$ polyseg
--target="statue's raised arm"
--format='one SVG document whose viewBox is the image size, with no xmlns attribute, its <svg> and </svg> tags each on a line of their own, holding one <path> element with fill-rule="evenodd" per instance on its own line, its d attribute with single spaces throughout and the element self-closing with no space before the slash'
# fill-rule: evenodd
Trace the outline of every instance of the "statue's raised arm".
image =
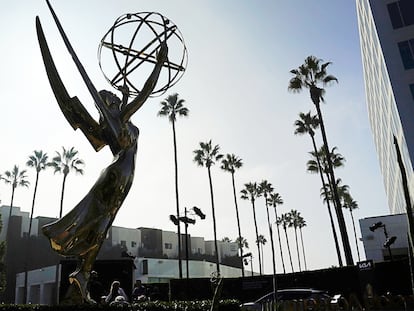
<svg viewBox="0 0 414 311">
<path fill-rule="evenodd" d="M 50 84 L 58 104 L 65 117 L 71 126 L 75 129 L 80 128 L 96 151 L 98 151 L 106 145 L 106 143 L 102 136 L 101 130 L 99 125 L 90 115 L 81 103 L 77 97 L 70 97 L 63 83 L 57 70 L 50 52 L 41 24 L 39 18 L 36 16 L 36 27 L 38 39 L 45 67 Z"/>
<path fill-rule="evenodd" d="M 160 72 L 164 64 L 167 59 L 168 51 L 168 47 L 166 42 L 162 42 L 159 53 L 157 57 L 157 62 L 151 74 L 145 83 L 143 88 L 140 93 L 136 96 L 134 100 L 133 100 L 122 109 L 121 113 L 121 117 L 123 122 L 127 122 L 136 111 L 144 104 L 147 99 L 152 93 L 158 80 Z"/>
</svg>

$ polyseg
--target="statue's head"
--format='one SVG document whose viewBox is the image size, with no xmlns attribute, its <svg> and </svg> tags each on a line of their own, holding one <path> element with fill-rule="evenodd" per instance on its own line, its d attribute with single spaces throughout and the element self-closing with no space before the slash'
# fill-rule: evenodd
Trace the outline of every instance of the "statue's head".
<svg viewBox="0 0 414 311">
<path fill-rule="evenodd" d="M 113 93 L 109 91 L 105 90 L 98 91 L 100 96 L 105 105 L 106 105 L 111 109 L 119 109 L 121 104 L 121 102 L 120 98 Z"/>
</svg>

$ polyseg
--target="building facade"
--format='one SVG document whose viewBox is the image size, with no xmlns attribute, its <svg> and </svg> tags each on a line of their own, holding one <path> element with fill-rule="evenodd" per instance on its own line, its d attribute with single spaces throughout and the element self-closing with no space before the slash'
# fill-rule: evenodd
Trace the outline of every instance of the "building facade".
<svg viewBox="0 0 414 311">
<path fill-rule="evenodd" d="M 5 257 L 7 286 L 5 291 L 0 298 L 1 302 L 10 302 L 23 303 L 24 291 L 24 267 L 27 266 L 29 272 L 28 277 L 29 288 L 26 302 L 46 304 L 52 304 L 56 298 L 55 290 L 56 284 L 60 284 L 60 272 L 55 270 L 62 258 L 51 249 L 49 242 L 41 232 L 42 226 L 57 219 L 39 216 L 33 219 L 31 234 L 28 235 L 30 216 L 28 212 L 22 212 L 19 207 L 12 207 L 12 217 L 9 219 L 10 207 L 1 205 L 0 211 L 3 228 L 0 234 L 0 241 L 7 241 L 7 252 Z M 170 279 L 179 277 L 178 272 L 178 244 L 177 233 L 153 228 L 128 228 L 112 226 L 109 231 L 96 260 L 104 261 L 112 260 L 133 259 L 136 267 L 133 278 L 140 279 L 145 282 L 166 282 Z M 195 237 L 181 234 L 183 276 L 187 275 L 185 246 L 187 241 L 189 258 L 189 277 L 210 277 L 216 266 L 212 261 L 215 257 L 214 248 L 210 247 L 214 241 L 206 241 L 201 237 Z M 237 243 L 218 241 L 221 276 L 226 277 L 236 277 L 241 276 L 241 260 L 238 256 Z"/>
<path fill-rule="evenodd" d="M 365 253 L 366 260 L 371 260 L 375 262 L 379 262 L 398 259 L 399 258 L 406 258 L 408 255 L 408 237 L 407 214 L 395 214 L 389 215 L 371 217 L 360 219 L 359 221 L 361 232 L 361 239 L 363 242 Z M 388 247 L 390 248 L 384 246 L 387 240 L 393 237 L 397 239 Z M 374 224 L 378 224 L 376 227 L 371 227 L 376 225 Z M 379 223 L 383 224 L 379 227 Z"/>
<path fill-rule="evenodd" d="M 367 109 L 372 131 L 389 206 L 390 212 L 394 214 L 406 212 L 404 195 L 393 137 L 396 137 L 399 145 L 408 179 L 409 190 L 412 198 L 414 197 L 414 176 L 413 172 L 414 154 L 414 7 L 414 1 L 410 0 L 356 0 L 365 86 Z"/>
</svg>

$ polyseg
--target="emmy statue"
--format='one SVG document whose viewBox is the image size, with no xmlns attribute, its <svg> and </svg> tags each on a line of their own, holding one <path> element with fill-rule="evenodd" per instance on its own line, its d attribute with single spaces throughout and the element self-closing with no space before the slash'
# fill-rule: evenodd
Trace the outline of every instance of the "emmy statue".
<svg viewBox="0 0 414 311">
<path fill-rule="evenodd" d="M 36 26 L 39 43 L 48 78 L 58 104 L 68 122 L 75 130 L 79 128 L 97 152 L 108 145 L 114 157 L 112 162 L 102 172 L 98 179 L 83 199 L 63 217 L 52 223 L 45 225 L 42 229 L 54 251 L 63 256 L 75 257 L 78 261 L 76 269 L 69 275 L 69 281 L 77 291 L 83 302 L 93 302 L 89 296 L 87 285 L 95 259 L 120 207 L 125 199 L 133 182 L 139 130 L 131 121 L 131 117 L 145 102 L 149 97 L 162 94 L 180 79 L 185 69 L 187 58 L 187 52 L 181 34 L 173 23 L 160 14 L 151 12 L 125 14 L 118 18 L 99 44 L 99 65 L 104 72 L 103 51 L 108 50 L 116 64 L 109 73 L 104 73 L 105 77 L 115 89 L 121 92 L 122 99 L 108 90 L 97 91 L 90 80 L 72 47 L 50 3 L 46 0 L 47 4 L 65 44 L 81 75 L 93 99 L 100 117 L 98 122 L 93 119 L 77 97 L 70 97 L 57 71 L 38 17 L 36 17 Z M 132 78 L 144 65 L 150 66 L 149 73 L 141 88 L 136 87 Z M 174 64 L 169 44 L 174 41 L 179 45 L 179 52 L 174 54 L 179 59 Z M 140 35 L 145 29 L 153 38 L 138 47 Z M 130 42 L 119 44 L 113 40 L 125 37 L 125 27 L 133 31 L 129 36 Z M 166 72 L 166 82 L 158 87 L 163 72 Z M 123 30 L 122 36 L 117 35 Z"/>
</svg>

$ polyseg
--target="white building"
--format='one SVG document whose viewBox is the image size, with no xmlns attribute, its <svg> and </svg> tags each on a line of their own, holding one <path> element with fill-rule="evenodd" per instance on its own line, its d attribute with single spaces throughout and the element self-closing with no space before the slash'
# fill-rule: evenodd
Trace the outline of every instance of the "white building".
<svg viewBox="0 0 414 311">
<path fill-rule="evenodd" d="M 165 231 L 158 229 L 141 227 L 137 229 L 112 226 L 108 234 L 108 238 L 112 246 L 120 245 L 127 248 L 129 254 L 135 257 L 148 257 L 157 256 L 160 258 L 178 258 L 178 242 L 177 233 L 172 231 Z M 190 254 L 205 255 L 215 256 L 215 252 L 214 241 L 206 241 L 201 237 L 194 237 L 188 234 L 188 248 Z M 236 242 L 229 242 L 217 241 L 218 245 L 219 259 L 220 263 L 224 258 L 238 255 L 238 246 Z M 185 252 L 185 235 L 182 233 L 181 241 L 183 257 Z"/>
<path fill-rule="evenodd" d="M 413 120 L 414 112 L 414 0 L 356 0 L 360 37 L 362 58 L 368 114 L 382 174 L 389 207 L 392 214 L 405 213 L 405 201 L 401 181 L 401 176 L 397 161 L 395 147 L 393 141 L 393 135 L 397 138 L 407 174 L 411 197 L 414 197 L 414 176 L 413 172 L 414 154 L 414 124 Z"/>
<path fill-rule="evenodd" d="M 2 224 L 2 229 L 0 233 L 0 241 L 5 241 L 6 239 L 7 232 L 8 228 L 10 211 L 10 207 L 4 205 L 0 207 L 0 211 Z M 12 207 L 11 216 L 21 216 L 22 218 L 22 224 L 20 234 L 22 236 L 27 233 L 29 228 L 30 214 L 29 212 L 24 212 L 20 210 L 20 207 Z M 32 228 L 31 230 L 33 235 L 33 232 L 37 232 L 39 222 L 38 219 L 33 219 L 32 224 Z"/>
<path fill-rule="evenodd" d="M 171 279 L 178 278 L 178 241 L 176 232 L 167 231 L 151 228 L 128 228 L 111 226 L 101 251 L 115 249 L 125 251 L 115 254 L 119 258 L 126 255 L 134 258 L 136 269 L 133 279 L 140 279 L 145 283 L 167 282 Z M 41 265 L 28 273 L 28 288 L 27 303 L 51 304 L 55 301 L 56 265 Z M 216 270 L 216 264 L 203 259 L 203 256 L 210 257 L 215 255 L 214 248 L 214 241 L 206 241 L 201 237 L 188 236 L 188 253 L 199 260 L 189 260 L 189 277 L 193 278 L 202 277 L 211 277 L 211 273 Z M 217 241 L 219 248 L 220 273 L 224 277 L 241 277 L 241 269 L 222 264 L 226 257 L 233 257 L 238 255 L 237 243 Z M 26 237 L 29 225 L 29 213 L 20 211 L 19 207 L 13 207 L 12 214 L 19 225 L 13 229 L 15 239 Z M 15 303 L 23 303 L 24 291 L 24 273 L 17 273 L 14 299 Z M 9 206 L 0 206 L 3 224 L 3 229 L 0 234 L 0 241 L 5 241 L 9 215 Z M 43 224 L 54 220 L 48 218 L 38 217 L 33 220 L 31 236 L 41 236 L 39 229 Z M 182 234 L 182 262 L 183 276 L 186 276 L 185 243 L 186 236 Z M 23 271 L 22 267 L 15 266 L 16 271 Z M 42 249 L 36 251 L 42 254 Z M 60 269 L 57 275 L 60 279 Z M 15 244 L 20 242 L 16 240 Z"/>
<path fill-rule="evenodd" d="M 389 251 L 390 249 L 393 259 L 397 259 L 399 257 L 407 257 L 408 253 L 408 229 L 407 214 L 395 214 L 393 215 L 379 216 L 360 219 L 359 221 L 361 232 L 361 239 L 363 242 L 367 261 L 368 260 L 372 260 L 375 262 L 380 262 L 391 259 Z M 386 239 L 384 228 L 389 238 L 395 236 L 396 238 L 395 242 L 390 247 L 389 249 L 383 246 L 386 241 Z M 373 231 L 370 230 L 370 226 L 380 222 L 384 226 L 382 226 Z"/>
</svg>

